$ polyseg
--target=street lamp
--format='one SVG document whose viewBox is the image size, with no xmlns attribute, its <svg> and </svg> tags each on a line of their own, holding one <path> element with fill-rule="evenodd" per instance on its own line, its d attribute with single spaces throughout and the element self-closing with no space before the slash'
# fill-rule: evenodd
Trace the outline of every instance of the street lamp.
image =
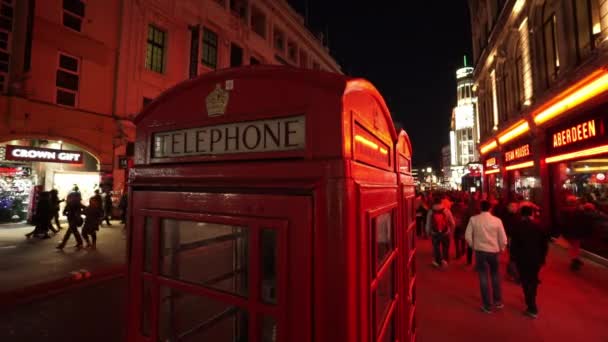
<svg viewBox="0 0 608 342">
<path fill-rule="evenodd" d="M 426 173 L 431 173 L 432 172 L 432 168 L 431 167 L 427 167 L 426 171 L 428 172 Z"/>
</svg>

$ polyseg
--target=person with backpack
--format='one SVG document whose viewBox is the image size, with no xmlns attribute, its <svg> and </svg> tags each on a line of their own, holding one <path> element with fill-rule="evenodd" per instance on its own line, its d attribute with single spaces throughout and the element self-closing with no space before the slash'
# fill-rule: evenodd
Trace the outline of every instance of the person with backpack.
<svg viewBox="0 0 608 342">
<path fill-rule="evenodd" d="M 492 285 L 493 303 L 495 308 L 499 309 L 503 308 L 499 269 L 499 253 L 505 250 L 507 245 L 507 237 L 501 220 L 490 213 L 491 203 L 485 200 L 481 202 L 481 214 L 473 216 L 470 219 L 465 232 L 465 238 L 467 242 L 474 250 L 476 263 L 475 268 L 479 275 L 481 298 L 482 296 L 482 305 L 481 310 L 486 313 L 491 313 L 491 306 L 488 276 L 490 276 Z"/>
<path fill-rule="evenodd" d="M 455 223 L 452 214 L 442 203 L 442 197 L 435 197 L 431 209 L 427 215 L 426 228 L 427 234 L 431 237 L 434 253 L 434 259 L 433 264 L 435 267 L 446 266 L 448 265 L 449 255 L 450 233 L 455 229 Z"/>
</svg>

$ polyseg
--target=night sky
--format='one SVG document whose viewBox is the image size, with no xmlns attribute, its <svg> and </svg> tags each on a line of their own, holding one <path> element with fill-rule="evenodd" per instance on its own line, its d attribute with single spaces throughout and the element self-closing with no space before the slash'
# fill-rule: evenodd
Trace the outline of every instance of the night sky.
<svg viewBox="0 0 608 342">
<path fill-rule="evenodd" d="M 309 26 L 315 31 L 327 32 L 331 54 L 341 64 L 344 74 L 365 78 L 371 81 L 382 93 L 396 122 L 400 123 L 412 139 L 415 166 L 438 165 L 440 160 L 441 147 L 449 143 L 449 121 L 456 99 L 455 70 L 462 66 L 464 53 L 468 55 L 470 65 L 472 52 L 469 14 L 467 0 L 431 1 L 378 1 L 375 7 L 368 2 L 347 0 L 308 0 Z M 288 0 L 291 5 L 304 16 L 306 0 Z"/>
</svg>

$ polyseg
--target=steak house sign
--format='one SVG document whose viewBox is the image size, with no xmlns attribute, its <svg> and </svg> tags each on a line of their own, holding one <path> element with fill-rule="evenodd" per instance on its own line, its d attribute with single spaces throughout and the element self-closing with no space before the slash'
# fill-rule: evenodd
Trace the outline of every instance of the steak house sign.
<svg viewBox="0 0 608 342">
<path fill-rule="evenodd" d="M 171 131 L 155 133 L 153 137 L 153 158 L 169 158 L 229 154 L 264 152 L 290 151 L 304 149 L 306 142 L 306 134 L 305 115 L 277 119 L 252 121 Z"/>
</svg>

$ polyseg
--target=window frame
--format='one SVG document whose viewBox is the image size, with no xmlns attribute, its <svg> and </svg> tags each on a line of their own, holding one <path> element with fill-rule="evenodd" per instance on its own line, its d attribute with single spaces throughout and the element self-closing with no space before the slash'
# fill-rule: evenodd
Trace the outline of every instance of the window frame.
<svg viewBox="0 0 608 342">
<path fill-rule="evenodd" d="M 273 26 L 273 48 L 277 51 L 282 52 L 280 53 L 285 53 L 287 46 L 287 38 L 285 33 L 281 28 L 277 26 Z M 277 46 L 277 36 L 280 36 L 282 39 L 282 45 L 281 47 Z"/>
<path fill-rule="evenodd" d="M 62 87 L 57 85 L 57 75 L 55 75 L 55 104 L 71 108 L 78 108 L 79 102 L 79 96 L 81 80 L 81 65 L 82 61 L 81 58 L 75 56 L 64 52 L 60 50 L 57 55 L 57 60 L 56 71 L 62 71 L 74 75 L 78 77 L 78 86 L 76 91 L 71 89 Z M 77 62 L 77 72 L 69 69 L 62 68 L 60 64 L 61 57 L 62 55 L 76 60 Z M 58 95 L 59 91 L 70 93 L 74 95 L 74 105 L 63 104 L 58 102 Z"/>
<path fill-rule="evenodd" d="M 548 3 L 544 3 L 542 10 L 542 16 L 541 27 L 543 47 L 543 57 L 545 77 L 546 86 L 548 87 L 557 81 L 560 67 L 559 54 L 559 47 L 557 39 L 557 18 L 555 10 L 548 8 Z M 553 54 L 552 61 L 549 61 L 548 51 L 548 43 L 550 43 Z M 551 42 L 547 42 L 547 34 L 551 34 Z"/>
<path fill-rule="evenodd" d="M 160 74 L 165 74 L 166 70 L 166 66 L 168 42 L 168 30 L 162 28 L 158 25 L 154 23 L 147 23 L 146 40 L 146 51 L 144 65 L 145 63 L 145 70 L 150 72 L 154 72 Z M 155 49 L 160 49 L 161 53 L 160 60 L 160 71 L 154 69 L 154 55 Z M 151 41 L 149 37 L 151 28 L 154 31 L 154 35 L 159 32 L 162 33 L 162 47 L 157 41 L 156 43 L 154 37 Z M 152 46 L 152 50 L 150 58 L 150 65 L 148 65 L 148 51 Z"/>
<path fill-rule="evenodd" d="M 86 12 L 87 1 L 85 0 L 79 0 L 83 5 L 85 9 L 84 17 L 78 14 L 64 8 L 63 3 L 64 0 L 62 0 L 61 12 L 61 16 L 60 18 L 62 27 L 66 28 L 74 32 L 77 32 L 82 34 L 84 32 Z M 71 27 L 65 25 L 64 21 L 66 16 L 66 15 L 70 16 L 80 21 L 80 30 L 77 30 Z"/>
<path fill-rule="evenodd" d="M 597 43 L 596 39 L 598 35 L 601 35 L 601 28 L 600 33 L 594 34 L 594 8 L 598 12 L 597 14 L 599 18 L 599 5 L 596 0 L 583 0 L 586 6 L 586 15 L 587 23 L 579 23 L 579 11 L 578 5 L 579 1 L 575 0 L 571 0 L 572 10 L 572 16 L 574 23 L 575 46 L 577 55 L 577 62 L 580 63 L 597 48 Z M 585 28 L 588 34 L 589 44 L 588 46 L 581 46 L 580 36 L 581 28 Z"/>
<path fill-rule="evenodd" d="M 219 43 L 220 37 L 217 31 L 212 29 L 207 26 L 203 25 L 203 30 L 201 40 L 202 40 L 201 49 L 202 49 L 201 54 L 201 64 L 210 69 L 217 70 L 219 62 Z M 215 60 L 213 65 L 206 60 L 206 56 L 205 51 L 211 47 L 215 49 Z M 212 43 L 207 41 L 207 37 L 206 33 L 210 33 L 215 35 L 215 45 L 208 45 L 208 43 Z"/>
<path fill-rule="evenodd" d="M 152 267 L 151 272 L 146 272 L 143 266 L 145 245 L 141 245 L 139 249 L 142 255 L 139 263 L 134 266 L 137 271 L 137 286 L 141 288 L 145 282 L 152 287 L 152 299 L 151 312 L 148 316 L 152 324 L 152 339 L 157 340 L 160 328 L 160 289 L 164 287 L 232 306 L 247 313 L 249 322 L 247 335 L 250 339 L 255 335 L 259 336 L 262 332 L 261 323 L 266 316 L 275 320 L 278 340 L 283 340 L 288 328 L 287 312 L 288 306 L 288 265 L 287 254 L 289 221 L 284 219 L 278 219 L 189 212 L 179 212 L 171 210 L 155 209 L 139 209 L 136 214 L 135 229 L 143 234 L 146 218 L 152 218 L 152 237 L 151 241 Z M 247 296 L 245 297 L 215 289 L 163 276 L 160 263 L 161 257 L 161 245 L 162 234 L 161 223 L 165 219 L 232 225 L 244 227 L 249 237 L 249 252 L 248 257 L 250 272 Z M 261 243 L 262 230 L 276 230 L 276 255 L 275 266 L 277 275 L 275 285 L 277 290 L 276 303 L 265 302 L 262 295 L 263 285 L 263 270 L 259 261 L 262 256 Z M 143 326 L 141 309 L 136 313 L 138 326 Z M 141 329 L 139 333 L 143 335 Z"/>
</svg>

